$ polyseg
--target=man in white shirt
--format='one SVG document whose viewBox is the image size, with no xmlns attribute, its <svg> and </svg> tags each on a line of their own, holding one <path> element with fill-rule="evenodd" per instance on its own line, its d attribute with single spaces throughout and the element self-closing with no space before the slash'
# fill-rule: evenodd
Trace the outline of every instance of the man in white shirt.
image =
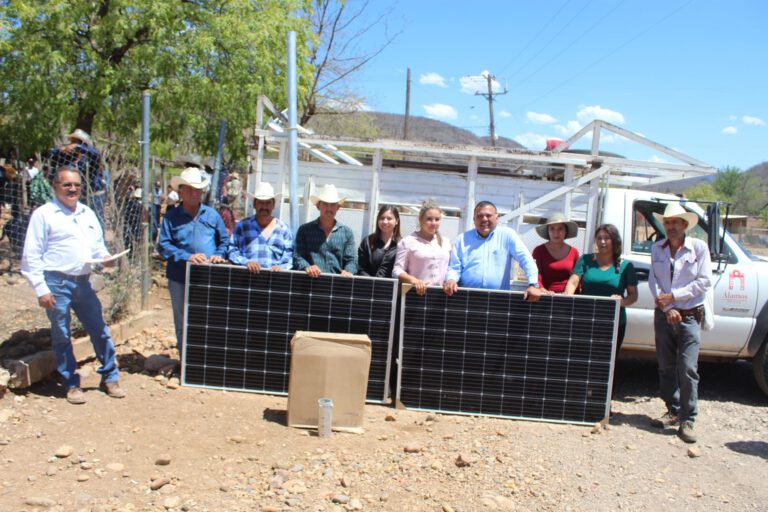
<svg viewBox="0 0 768 512">
<path fill-rule="evenodd" d="M 685 210 L 679 203 L 669 203 L 662 215 L 654 213 L 655 217 L 663 223 L 666 239 L 655 243 L 652 248 L 651 257 L 652 267 L 649 276 L 649 287 L 655 301 L 654 327 L 661 397 L 667 406 L 667 413 L 650 423 L 657 428 L 678 425 L 678 437 L 689 444 L 697 441 L 693 428 L 697 413 L 697 391 L 699 379 L 697 368 L 705 295 L 712 285 L 712 274 L 709 248 L 704 241 L 686 235 L 687 231 L 697 226 L 698 216 Z"/>
<path fill-rule="evenodd" d="M 55 173 L 53 185 L 55 198 L 37 209 L 32 215 L 27 232 L 22 260 L 22 273 L 34 289 L 40 306 L 44 308 L 51 323 L 51 342 L 59 373 L 67 390 L 67 400 L 75 405 L 85 402 L 70 337 L 70 310 L 73 310 L 89 334 L 96 355 L 102 366 L 97 370 L 101 377 L 101 388 L 109 397 L 122 398 L 125 394 L 118 384 L 118 371 L 115 348 L 102 314 L 102 306 L 89 281 L 91 266 L 88 260 L 103 260 L 110 255 L 104 243 L 101 225 L 93 210 L 79 202 L 82 186 L 80 173 L 74 168 L 62 167 Z M 102 263 L 106 266 L 112 266 L 114 261 Z"/>
</svg>

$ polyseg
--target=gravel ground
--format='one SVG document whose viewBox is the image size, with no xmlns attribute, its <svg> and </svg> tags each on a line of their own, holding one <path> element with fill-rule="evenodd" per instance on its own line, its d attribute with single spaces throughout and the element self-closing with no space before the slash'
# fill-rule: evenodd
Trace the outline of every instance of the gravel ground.
<svg viewBox="0 0 768 512">
<path fill-rule="evenodd" d="M 682 507 L 688 510 L 768 510 L 768 490 L 764 484 L 768 457 L 766 401 L 752 382 L 750 364 L 702 364 L 700 416 L 696 429 L 701 441 L 692 447 L 679 441 L 672 430 L 661 432 L 648 426 L 648 419 L 661 413 L 664 405 L 655 395 L 655 364 L 642 361 L 621 361 L 618 371 L 623 378 L 613 405 L 614 415 L 607 427 L 553 424 L 397 410 L 384 406 L 367 405 L 365 434 L 336 434 L 330 439 L 317 438 L 313 432 L 285 427 L 286 398 L 180 387 L 176 379 L 142 372 L 143 358 L 136 353 L 163 352 L 172 341 L 171 329 L 147 330 L 121 348 L 122 382 L 129 396 L 122 400 L 110 399 L 100 392 L 93 362 L 82 367 L 88 403 L 77 407 L 64 402 L 62 389 L 51 379 L 19 393 L 8 392 L 0 403 L 0 510 L 179 510 L 202 511 L 302 510 L 317 511 L 368 510 L 448 511 L 523 510 L 657 510 Z"/>
</svg>

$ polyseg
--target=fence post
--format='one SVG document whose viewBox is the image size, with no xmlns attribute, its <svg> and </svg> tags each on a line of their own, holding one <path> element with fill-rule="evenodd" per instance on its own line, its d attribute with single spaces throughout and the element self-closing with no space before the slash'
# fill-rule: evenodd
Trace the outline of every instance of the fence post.
<svg viewBox="0 0 768 512">
<path fill-rule="evenodd" d="M 143 184 L 142 197 L 142 217 L 143 239 L 144 243 L 142 248 L 141 263 L 142 286 L 141 287 L 141 307 L 144 311 L 148 306 L 148 293 L 150 285 L 150 251 L 152 246 L 150 238 L 150 223 L 154 217 L 149 207 L 150 206 L 149 199 L 151 192 L 150 167 L 150 135 L 149 131 L 150 121 L 150 93 L 146 91 L 142 93 L 142 118 L 140 146 L 141 151 Z"/>
<path fill-rule="evenodd" d="M 223 149 L 224 141 L 227 125 L 227 120 L 225 119 L 221 121 L 216 155 L 214 165 L 214 171 L 209 198 L 208 205 L 212 207 L 215 207 L 218 201 L 218 186 L 220 178 L 223 156 Z"/>
</svg>

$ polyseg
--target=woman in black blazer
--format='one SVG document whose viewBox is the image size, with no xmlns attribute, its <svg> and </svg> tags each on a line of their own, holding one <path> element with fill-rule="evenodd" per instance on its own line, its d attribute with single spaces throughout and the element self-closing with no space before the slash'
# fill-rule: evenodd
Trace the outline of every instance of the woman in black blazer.
<svg viewBox="0 0 768 512">
<path fill-rule="evenodd" d="M 395 206 L 385 204 L 380 207 L 377 216 L 375 232 L 363 239 L 358 250 L 358 275 L 391 278 L 398 244 L 401 238 L 399 212 Z"/>
</svg>

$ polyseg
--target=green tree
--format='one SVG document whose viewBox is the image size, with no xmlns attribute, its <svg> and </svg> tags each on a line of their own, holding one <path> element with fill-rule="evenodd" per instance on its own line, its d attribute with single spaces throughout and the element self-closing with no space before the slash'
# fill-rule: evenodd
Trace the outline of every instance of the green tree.
<svg viewBox="0 0 768 512">
<path fill-rule="evenodd" d="M 750 215 L 758 215 L 766 202 L 766 194 L 764 189 L 758 176 L 752 173 L 742 173 L 735 194 L 732 198 L 735 213 Z"/>
<path fill-rule="evenodd" d="M 742 175 L 741 170 L 735 167 L 727 167 L 723 169 L 720 169 L 715 179 L 713 186 L 714 190 L 722 200 L 731 201 L 735 196 L 738 190 Z"/>
<path fill-rule="evenodd" d="M 244 130 L 255 124 L 257 96 L 264 93 L 279 103 L 285 103 L 286 33 L 296 30 L 300 96 L 307 88 L 311 74 L 306 41 L 311 37 L 307 16 L 310 0 L 7 0 L 0 2 L 0 102 L 3 110 L 1 134 L 17 143 L 24 153 L 49 147 L 63 130 L 78 127 L 109 138 L 135 142 L 140 122 L 140 94 L 144 89 L 152 92 L 152 140 L 188 141 L 199 153 L 214 153 L 220 119 L 228 118 L 227 148 L 231 155 L 245 155 Z"/>
<path fill-rule="evenodd" d="M 694 201 L 714 201 L 719 199 L 718 195 L 711 183 L 706 182 L 691 186 L 685 190 L 685 197 Z"/>
</svg>

